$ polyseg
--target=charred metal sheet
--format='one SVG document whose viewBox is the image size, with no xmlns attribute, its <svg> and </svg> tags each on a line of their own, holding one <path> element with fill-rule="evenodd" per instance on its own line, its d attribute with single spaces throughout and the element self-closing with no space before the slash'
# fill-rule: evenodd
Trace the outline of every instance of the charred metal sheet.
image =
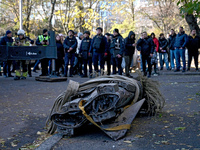
<svg viewBox="0 0 200 150">
<path fill-rule="evenodd" d="M 48 121 L 55 126 L 50 126 L 49 133 L 55 132 L 54 127 L 56 126 L 59 133 L 70 136 L 74 134 L 74 130 L 84 125 L 87 125 L 89 122 L 96 126 L 106 133 L 108 136 L 114 140 L 117 140 L 123 137 L 131 126 L 131 124 L 138 112 L 142 109 L 147 110 L 149 109 L 154 110 L 155 106 L 160 111 L 164 105 L 164 99 L 161 94 L 157 86 L 158 84 L 146 78 L 140 77 L 142 82 L 135 79 L 131 79 L 123 76 L 106 76 L 90 80 L 84 83 L 79 85 L 78 83 L 70 84 L 70 82 L 65 94 L 58 97 L 53 107 Z M 145 101 L 148 105 L 148 107 L 142 108 Z"/>
<path fill-rule="evenodd" d="M 139 111 L 143 104 L 145 100 L 146 99 L 143 99 L 141 100 L 133 105 L 132 105 L 128 108 L 124 110 L 124 111 L 114 122 L 114 123 L 109 124 L 101 126 L 102 128 L 103 129 L 110 128 L 122 125 L 127 125 L 132 123 L 135 117 Z M 115 140 L 117 140 L 123 137 L 124 137 L 128 130 L 129 129 L 125 129 L 123 130 L 109 131 L 103 130 L 108 136 Z"/>
</svg>

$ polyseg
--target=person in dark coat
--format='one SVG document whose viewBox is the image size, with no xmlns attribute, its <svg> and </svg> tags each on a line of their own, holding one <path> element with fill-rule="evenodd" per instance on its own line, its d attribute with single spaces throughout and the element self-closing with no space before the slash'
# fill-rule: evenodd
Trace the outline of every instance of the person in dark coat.
<svg viewBox="0 0 200 150">
<path fill-rule="evenodd" d="M 148 37 L 147 32 L 143 32 L 143 34 L 142 38 L 138 40 L 137 45 L 137 49 L 140 49 L 142 57 L 143 68 L 144 76 L 148 75 L 147 74 L 146 67 L 146 60 L 148 64 L 148 70 L 149 72 L 148 77 L 151 77 L 151 72 L 152 68 L 151 63 L 151 58 L 153 55 L 153 54 L 155 47 L 154 43 L 151 37 Z"/>
<path fill-rule="evenodd" d="M 49 41 L 50 37 L 48 34 L 48 30 L 46 29 L 44 29 L 43 32 L 43 34 L 38 36 L 37 40 L 36 41 L 36 45 L 41 46 L 47 46 L 49 45 Z M 44 58 L 40 60 L 42 69 L 42 72 L 40 76 L 48 76 L 48 66 L 49 60 L 48 58 Z"/>
<path fill-rule="evenodd" d="M 93 59 L 93 63 L 95 72 L 99 72 L 98 65 L 98 61 L 100 65 L 100 70 L 104 70 L 104 56 L 107 55 L 108 47 L 108 45 L 106 37 L 102 35 L 103 29 L 100 27 L 96 28 L 97 34 L 92 40 L 89 52 L 91 56 L 92 53 Z"/>
<path fill-rule="evenodd" d="M 196 71 L 199 71 L 198 66 L 198 57 L 199 53 L 198 49 L 200 48 L 200 37 L 196 35 L 196 30 L 192 30 L 191 33 L 191 34 L 188 38 L 188 42 L 187 46 L 188 50 L 188 68 L 187 70 L 189 71 L 191 66 L 192 56 L 194 59 L 196 69 Z"/>
<path fill-rule="evenodd" d="M 135 33 L 132 31 L 130 31 L 128 36 L 125 40 L 125 45 L 124 43 L 125 47 L 124 51 L 125 67 L 125 73 L 127 77 L 131 77 L 129 71 L 130 73 L 130 67 L 131 63 L 133 60 L 133 55 L 135 52 L 136 43 L 135 42 Z"/>
<path fill-rule="evenodd" d="M 122 65 L 122 58 L 124 50 L 124 40 L 120 33 L 119 34 L 119 30 L 118 29 L 114 29 L 113 34 L 113 36 L 111 42 L 110 47 L 112 54 L 113 58 L 112 56 L 113 70 L 113 74 L 116 74 L 116 66 L 118 69 L 118 74 L 121 75 L 122 75 L 122 70 L 123 72 L 122 68 L 121 63 Z"/>
<path fill-rule="evenodd" d="M 59 76 L 60 76 L 59 71 L 60 68 L 62 68 L 62 66 L 64 55 L 64 48 L 61 40 L 61 36 L 59 35 L 57 35 L 56 38 L 57 53 L 57 59 L 55 61 L 55 67 L 56 75 Z"/>
<path fill-rule="evenodd" d="M 165 62 L 167 70 L 171 70 L 169 68 L 168 55 L 167 50 L 168 42 L 166 38 L 165 38 L 163 33 L 161 33 L 159 39 L 159 51 L 158 49 L 159 54 L 160 66 L 161 67 L 160 70 L 163 70 L 163 62 Z"/>
<path fill-rule="evenodd" d="M 68 70 L 69 60 L 70 62 L 70 69 L 69 76 L 72 77 L 73 77 L 73 67 L 75 58 L 75 54 L 77 46 L 77 40 L 75 36 L 74 37 L 74 32 L 73 30 L 69 30 L 68 33 L 68 35 L 65 40 L 63 45 L 65 49 L 65 62 L 64 77 L 67 77 Z"/>
<path fill-rule="evenodd" d="M 110 75 L 111 73 L 111 58 L 112 60 L 111 54 L 112 56 L 110 48 L 111 40 L 111 34 L 107 33 L 105 35 L 106 39 L 107 37 L 108 49 L 106 57 L 105 55 L 105 60 L 107 67 L 107 75 Z"/>
<path fill-rule="evenodd" d="M 182 59 L 183 67 L 182 73 L 183 72 L 185 72 L 186 68 L 185 52 L 185 48 L 187 44 L 188 40 L 188 37 L 186 33 L 185 35 L 185 30 L 184 32 L 183 27 L 181 27 L 179 28 L 179 32 L 176 36 L 176 37 L 175 41 L 174 46 L 176 53 L 175 58 L 176 56 L 176 63 L 177 69 L 174 71 L 176 72 L 180 71 L 181 64 L 180 63 L 180 58 Z"/>
<path fill-rule="evenodd" d="M 4 77 L 15 77 L 11 75 L 10 66 L 11 68 L 12 61 L 10 60 L 6 60 L 8 61 L 4 61 L 3 64 L 3 71 Z M 8 31 L 7 29 L 6 34 L 2 39 L 1 38 L 0 45 L 7 45 L 7 43 L 10 43 L 11 46 L 13 42 L 12 35 L 12 33 L 9 29 Z"/>
<path fill-rule="evenodd" d="M 84 71 L 83 71 L 84 73 L 82 77 L 87 77 L 87 65 L 89 65 L 89 74 L 91 79 L 92 75 L 92 58 L 89 54 L 89 51 L 91 44 L 92 39 L 90 37 L 90 33 L 89 31 L 85 31 L 84 34 L 84 39 L 82 40 L 79 53 L 80 53 L 82 57 L 82 61 L 84 66 Z"/>
<path fill-rule="evenodd" d="M 176 57 L 175 58 L 176 55 L 174 45 L 176 37 L 176 33 L 175 33 L 174 29 L 171 29 L 171 33 L 168 39 L 168 45 L 170 52 L 170 57 L 171 69 L 174 70 L 175 69 L 175 65 L 174 61 Z"/>
</svg>

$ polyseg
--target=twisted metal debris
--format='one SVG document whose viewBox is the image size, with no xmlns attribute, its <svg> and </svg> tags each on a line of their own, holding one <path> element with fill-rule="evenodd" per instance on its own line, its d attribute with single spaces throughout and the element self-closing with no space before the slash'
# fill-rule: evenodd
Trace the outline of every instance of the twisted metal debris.
<svg viewBox="0 0 200 150">
<path fill-rule="evenodd" d="M 55 102 L 48 118 L 46 124 L 49 128 L 48 133 L 53 134 L 56 130 L 64 135 L 74 135 L 74 131 L 76 128 L 80 128 L 84 125 L 90 122 L 98 127 L 114 140 L 117 140 L 123 137 L 131 126 L 130 125 L 138 112 L 141 108 L 147 112 L 153 114 L 160 111 L 164 106 L 165 101 L 158 87 L 158 83 L 145 77 L 142 77 L 140 73 L 137 79 L 135 79 L 117 75 L 105 76 L 101 76 L 93 79 L 81 84 L 73 81 L 70 81 L 66 91 L 59 95 Z"/>
</svg>

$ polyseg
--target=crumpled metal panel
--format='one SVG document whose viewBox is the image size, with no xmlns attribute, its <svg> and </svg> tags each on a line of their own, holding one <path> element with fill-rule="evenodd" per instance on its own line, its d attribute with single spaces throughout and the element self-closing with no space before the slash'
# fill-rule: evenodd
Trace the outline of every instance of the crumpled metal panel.
<svg viewBox="0 0 200 150">
<path fill-rule="evenodd" d="M 103 128 L 101 129 L 106 128 L 111 128 L 113 127 L 122 125 L 127 124 L 131 124 L 133 121 L 138 112 L 143 104 L 145 100 L 146 99 L 143 99 L 138 102 L 130 106 L 129 108 L 125 109 L 123 113 L 121 113 L 121 114 L 114 122 L 114 123 L 109 124 L 101 126 Z M 124 130 L 113 131 L 109 131 L 103 130 L 106 134 L 114 140 L 117 140 L 123 137 L 124 137 L 127 132 L 128 129 L 124 129 Z"/>
<path fill-rule="evenodd" d="M 143 100 L 133 105 L 132 104 L 135 93 L 136 87 L 132 84 L 127 83 L 129 82 L 112 80 L 111 79 L 110 83 L 104 83 L 100 84 L 94 88 L 88 89 L 77 93 L 77 94 L 70 97 L 71 101 L 64 104 L 60 112 L 55 113 L 51 116 L 51 120 L 57 125 L 57 129 L 59 133 L 70 136 L 74 134 L 74 130 L 89 122 L 86 117 L 82 113 L 78 106 L 81 100 L 85 101 L 84 107 L 87 114 L 91 117 L 93 122 L 99 127 L 109 136 L 113 139 L 116 140 L 124 136 L 128 129 L 122 129 L 115 131 L 108 131 L 104 128 L 112 128 L 110 127 L 126 124 L 131 124 L 137 113 L 145 100 Z M 123 108 L 128 105 L 130 105 L 130 107 L 126 109 Z"/>
</svg>

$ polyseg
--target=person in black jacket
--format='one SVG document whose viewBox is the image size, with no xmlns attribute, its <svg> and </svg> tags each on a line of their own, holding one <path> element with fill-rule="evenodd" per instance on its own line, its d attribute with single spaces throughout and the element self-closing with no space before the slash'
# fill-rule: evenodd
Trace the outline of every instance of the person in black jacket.
<svg viewBox="0 0 200 150">
<path fill-rule="evenodd" d="M 125 40 L 125 45 L 124 43 L 125 47 L 124 51 L 125 67 L 125 73 L 127 77 L 131 77 L 129 72 L 130 70 L 130 66 L 133 59 L 133 55 L 135 52 L 136 43 L 135 42 L 135 33 L 132 31 L 130 31 L 128 36 Z"/>
<path fill-rule="evenodd" d="M 64 77 L 67 77 L 68 70 L 69 60 L 70 62 L 70 71 L 69 76 L 72 77 L 73 77 L 73 67 L 75 58 L 75 54 L 77 46 L 77 41 L 74 35 L 74 31 L 73 30 L 69 30 L 68 33 L 68 35 L 65 40 L 63 45 L 65 49 L 65 62 Z"/>
<path fill-rule="evenodd" d="M 176 33 L 175 33 L 174 29 L 171 29 L 171 33 L 168 39 L 168 45 L 170 52 L 170 57 L 171 69 L 174 70 L 176 68 L 175 65 L 174 61 L 176 57 L 174 56 L 176 56 L 176 52 L 174 46 L 175 41 L 176 37 Z"/>
<path fill-rule="evenodd" d="M 57 35 L 56 38 L 57 53 L 57 59 L 55 61 L 55 66 L 56 64 L 55 69 L 57 77 L 58 76 L 60 76 L 59 71 L 60 68 L 62 68 L 62 66 L 64 55 L 64 48 L 61 40 L 61 36 L 59 35 Z"/>
<path fill-rule="evenodd" d="M 143 34 L 142 38 L 138 40 L 137 45 L 137 49 L 140 49 L 142 57 L 143 68 L 144 76 L 148 75 L 147 74 L 146 69 L 146 60 L 148 64 L 148 69 L 149 73 L 148 77 L 151 77 L 151 72 L 152 68 L 151 63 L 151 58 L 153 55 L 153 54 L 155 47 L 154 43 L 151 37 L 148 37 L 147 32 L 143 32 Z"/>
<path fill-rule="evenodd" d="M 110 75 L 111 73 L 111 58 L 112 60 L 110 48 L 111 40 L 111 34 L 107 33 L 105 35 L 106 39 L 107 37 L 108 49 L 106 57 L 105 55 L 105 60 L 107 67 L 107 75 Z"/>
<path fill-rule="evenodd" d="M 47 46 L 49 45 L 49 41 L 50 37 L 48 34 L 48 30 L 46 29 L 44 29 L 43 32 L 43 34 L 38 36 L 37 40 L 36 41 L 36 45 L 41 46 Z M 44 58 L 40 60 L 42 69 L 42 72 L 40 76 L 48 76 L 48 64 L 49 60 L 48 58 Z M 50 65 L 49 67 L 51 67 Z"/>
<path fill-rule="evenodd" d="M 163 70 L 163 62 L 165 62 L 167 70 L 171 70 L 169 68 L 168 55 L 167 50 L 168 42 L 166 38 L 165 38 L 163 33 L 160 34 L 159 43 L 159 51 L 158 49 L 159 53 L 160 67 L 161 67 L 160 70 Z"/>
<path fill-rule="evenodd" d="M 199 53 L 198 50 L 200 47 L 200 37 L 196 35 L 196 30 L 192 30 L 191 33 L 191 34 L 188 38 L 188 42 L 187 46 L 188 50 L 188 70 L 187 68 L 188 72 L 190 69 L 192 58 L 193 56 L 194 58 L 195 63 L 196 71 L 199 71 L 198 66 L 198 57 Z"/>
<path fill-rule="evenodd" d="M 113 59 L 112 57 L 113 67 L 113 74 L 116 74 L 116 66 L 118 69 L 118 74 L 121 75 L 122 75 L 122 70 L 123 72 L 122 68 L 121 63 L 122 65 L 122 59 L 124 48 L 124 41 L 123 37 L 119 34 L 119 30 L 118 29 L 114 29 L 113 34 L 113 36 L 111 41 L 110 48 L 112 53 Z"/>
<path fill-rule="evenodd" d="M 90 33 L 89 31 L 85 31 L 84 34 L 84 39 L 82 40 L 79 53 L 80 53 L 82 57 L 82 61 L 84 66 L 84 73 L 82 77 L 87 77 L 87 64 L 89 65 L 89 69 L 90 79 L 92 76 L 92 58 L 89 54 L 89 51 L 91 44 L 92 39 L 90 37 Z"/>
<path fill-rule="evenodd" d="M 12 61 L 10 60 L 6 60 L 8 61 L 4 61 L 3 64 L 3 71 L 4 77 L 13 77 L 11 74 L 10 68 L 12 63 Z M 8 31 L 7 29 L 6 34 L 2 39 L 1 38 L 0 45 L 7 45 L 7 43 L 11 43 L 12 45 L 13 41 L 12 37 L 12 33 L 9 29 Z"/>
<path fill-rule="evenodd" d="M 89 51 L 90 55 L 94 56 L 93 57 L 93 61 L 94 67 L 95 72 L 99 72 L 98 65 L 98 60 L 100 65 L 100 70 L 104 70 L 104 56 L 107 55 L 108 45 L 106 37 L 102 35 L 103 29 L 100 27 L 99 27 L 95 30 L 97 31 L 97 35 L 92 39 L 91 46 Z"/>
</svg>

